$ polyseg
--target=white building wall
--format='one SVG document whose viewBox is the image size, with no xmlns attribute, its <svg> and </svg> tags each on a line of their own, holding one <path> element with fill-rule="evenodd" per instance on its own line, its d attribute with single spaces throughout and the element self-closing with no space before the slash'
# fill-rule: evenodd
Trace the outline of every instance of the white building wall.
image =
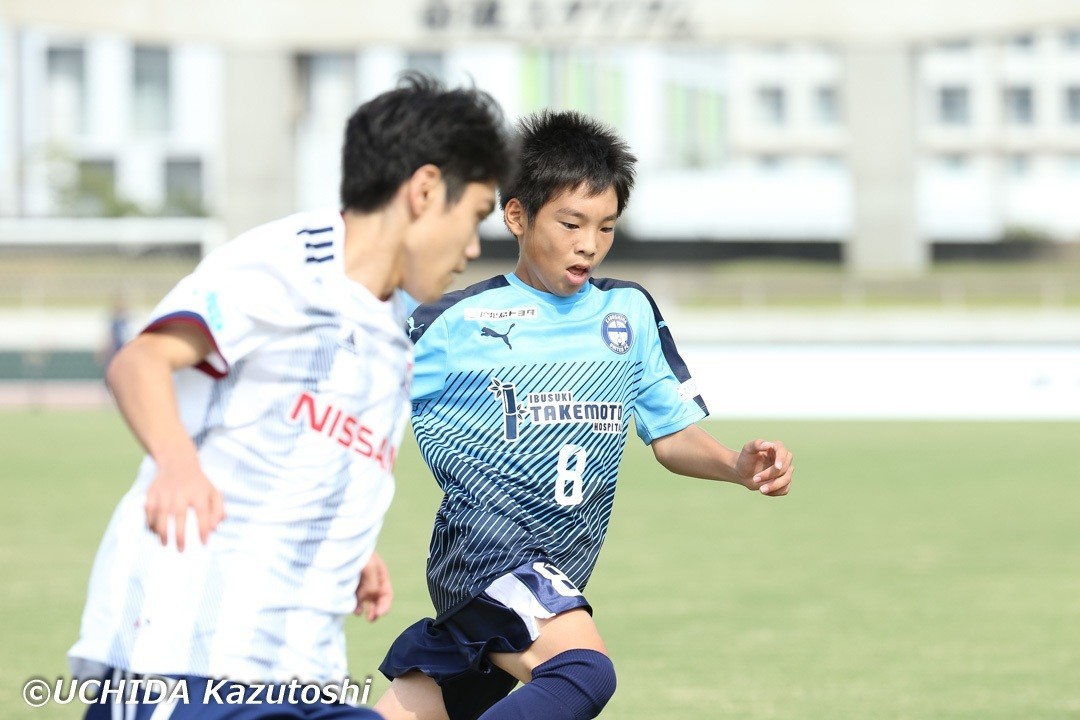
<svg viewBox="0 0 1080 720">
<path fill-rule="evenodd" d="M 87 133 L 75 144 L 76 153 L 92 155 L 98 154 L 111 155 L 132 139 L 131 124 L 131 79 L 133 72 L 131 53 L 131 43 L 123 37 L 109 35 L 89 37 L 85 42 L 86 62 Z"/>
<path fill-rule="evenodd" d="M 390 88 L 397 77 L 405 69 L 406 55 L 404 48 L 385 45 L 371 45 L 363 48 L 358 54 L 358 79 L 359 93 L 358 102 L 362 103 Z"/>
<path fill-rule="evenodd" d="M 640 159 L 638 185 L 625 221 L 637 237 L 673 239 L 847 239 L 852 227 L 852 183 L 844 159 L 848 144 L 842 58 L 837 49 L 809 43 L 778 45 L 737 43 L 724 48 L 635 44 L 574 55 L 574 63 L 590 56 L 615 68 L 623 80 L 619 127 Z M 932 240 L 990 241 L 1016 226 L 1040 228 L 1063 240 L 1080 239 L 1080 124 L 1065 121 L 1065 87 L 1080 86 L 1080 51 L 1062 43 L 1063 27 L 1039 29 L 1030 48 L 1019 48 L 1005 36 L 973 38 L 966 46 L 923 46 L 913 53 L 918 137 L 917 207 L 919 232 Z M 225 102 L 223 49 L 209 44 L 178 43 L 169 46 L 171 119 L 168 132 L 141 136 L 132 131 L 134 41 L 116 34 L 76 35 L 36 28 L 13 29 L 0 24 L 0 148 L 13 148 L 0 159 L 0 214 L 48 215 L 59 210 L 54 187 L 73 171 L 56 158 L 115 160 L 118 193 L 153 212 L 165 199 L 165 163 L 171 158 L 202 162 L 204 202 L 217 214 L 228 190 L 222 169 Z M 340 151 L 345 120 L 357 104 L 391 87 L 408 62 L 408 48 L 378 45 L 337 50 L 347 66 L 312 64 L 311 106 L 298 112 L 294 146 L 296 177 L 284 177 L 296 207 L 267 209 L 275 213 L 338 202 Z M 444 76 L 451 85 L 472 81 L 498 98 L 511 121 L 527 110 L 522 90 L 525 45 L 491 41 L 446 44 L 441 53 Z M 671 152 L 673 133 L 666 115 L 672 84 L 709 90 L 723 98 L 721 156 L 702 167 L 688 168 Z M 85 129 L 76 122 L 49 127 L 48 48 L 62 45 L 84 48 Z M 937 116 L 937 93 L 944 85 L 968 88 L 971 121 L 961 126 L 942 125 Z M 1036 121 L 1028 128 L 1004 122 L 1004 88 L 1011 85 L 1032 87 Z M 785 120 L 774 127 L 762 120 L 759 93 L 764 86 L 783 90 Z M 837 88 L 840 122 L 824 124 L 817 116 L 815 93 L 824 86 Z M 502 234 L 496 219 L 485 227 Z"/>
<path fill-rule="evenodd" d="M 45 121 L 47 115 L 46 39 L 44 34 L 25 29 L 21 34 L 18 51 L 21 80 L 14 106 L 20 108 L 18 145 L 23 172 L 23 212 L 30 217 L 46 215 L 51 211 L 51 199 L 48 189 L 49 185 L 47 155 L 49 151 L 49 129 Z"/>
<path fill-rule="evenodd" d="M 488 91 L 500 104 L 508 119 L 512 121 L 521 116 L 523 109 L 520 87 L 521 75 L 521 55 L 520 46 L 509 43 L 492 43 L 488 42 L 459 46 L 445 53 L 444 65 L 446 82 L 451 86 L 468 86 L 475 82 L 476 87 Z"/>
<path fill-rule="evenodd" d="M 223 209 L 220 198 L 224 188 L 224 169 L 218 159 L 223 156 L 223 128 L 225 94 L 224 81 L 224 57 L 219 49 L 207 44 L 185 44 L 174 47 L 173 74 L 173 89 L 175 101 L 172 107 L 174 133 L 170 140 L 170 156 L 201 160 L 203 203 L 209 214 L 218 216 Z"/>
<path fill-rule="evenodd" d="M 18 55 L 21 77 L 10 107 L 20 108 L 17 161 L 23 165 L 21 192 L 24 213 L 30 216 L 51 216 L 64 211 L 58 189 L 77 178 L 77 163 L 84 161 L 114 162 L 117 197 L 136 203 L 144 212 L 160 213 L 165 200 L 165 162 L 172 157 L 198 160 L 203 166 L 204 190 L 215 185 L 222 124 L 222 71 L 220 51 L 209 46 L 180 44 L 169 47 L 169 120 L 166 132 L 137 132 L 133 125 L 134 73 L 134 43 L 126 37 L 108 34 L 75 35 L 39 29 L 23 30 Z M 82 90 L 54 92 L 50 90 L 49 59 L 50 48 L 79 48 L 82 53 Z"/>
<path fill-rule="evenodd" d="M 18 105 L 14 101 L 17 91 L 17 72 L 18 54 L 15 31 L 0 16 L 0 217 L 7 217 L 17 215 L 19 208 L 18 177 L 18 163 L 20 155 L 16 135 L 16 129 L 18 121 Z"/>
<path fill-rule="evenodd" d="M 624 58 L 623 65 L 632 90 L 625 93 L 627 123 L 623 128 L 628 138 L 633 138 L 633 149 L 639 160 L 642 176 L 665 163 L 663 115 L 656 109 L 663 107 L 662 51 L 658 46 L 640 45 Z"/>
<path fill-rule="evenodd" d="M 1080 51 L 1065 46 L 1063 28 L 1055 27 L 1032 33 L 1032 45 L 1025 47 L 1013 37 L 979 38 L 965 45 L 927 48 L 918 55 L 920 138 L 923 150 L 919 188 L 920 225 L 926 234 L 939 239 L 981 241 L 998 238 L 1013 228 L 1040 229 L 1066 241 L 1080 239 L 1080 204 L 1075 202 L 1080 174 L 1071 169 L 1071 157 L 1080 157 L 1080 124 L 1069 123 L 1065 115 L 1065 93 L 1068 86 L 1080 86 Z M 938 91 L 945 86 L 969 88 L 971 117 L 968 124 L 945 126 L 938 119 Z M 1005 111 L 1006 87 L 1031 87 L 1034 107 L 1033 123 L 1026 126 L 1008 122 Z"/>
<path fill-rule="evenodd" d="M 342 150 L 345 124 L 357 104 L 357 98 L 366 87 L 378 83 L 369 74 L 372 67 L 360 62 L 353 52 L 352 53 L 317 54 L 305 56 L 301 68 L 301 96 L 298 123 L 295 162 L 297 170 L 296 195 L 296 209 L 338 205 Z"/>
</svg>

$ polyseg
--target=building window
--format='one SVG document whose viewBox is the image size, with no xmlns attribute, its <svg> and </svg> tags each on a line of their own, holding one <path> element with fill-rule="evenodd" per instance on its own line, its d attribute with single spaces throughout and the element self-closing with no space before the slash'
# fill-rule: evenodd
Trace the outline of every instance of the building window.
<svg viewBox="0 0 1080 720">
<path fill-rule="evenodd" d="M 1006 87 L 1004 94 L 1004 111 L 1006 123 L 1013 125 L 1031 125 L 1034 121 L 1034 107 L 1033 92 L 1030 87 L 1022 86 Z"/>
<path fill-rule="evenodd" d="M 85 63 L 85 51 L 78 47 L 54 47 L 47 50 L 47 126 L 50 137 L 56 140 L 64 141 L 85 134 L 87 128 Z"/>
<path fill-rule="evenodd" d="M 763 154 L 757 157 L 759 167 L 763 172 L 770 173 L 778 173 L 784 169 L 787 164 L 787 160 L 784 156 L 775 154 Z"/>
<path fill-rule="evenodd" d="M 1071 86 L 1066 88 L 1065 93 L 1065 106 L 1064 111 L 1065 121 L 1071 125 L 1080 125 L 1080 86 Z"/>
<path fill-rule="evenodd" d="M 626 92 L 625 74 L 618 63 L 597 52 L 559 49 L 555 50 L 526 50 L 523 56 L 520 87 L 523 110 L 527 113 L 549 107 L 558 110 L 576 110 L 596 117 L 618 128 L 624 123 Z"/>
<path fill-rule="evenodd" d="M 939 122 L 944 125 L 967 125 L 971 123 L 970 102 L 970 93 L 966 87 L 952 86 L 947 86 L 939 89 L 937 94 L 938 116 Z"/>
<path fill-rule="evenodd" d="M 175 216 L 206 216 L 203 200 L 202 162 L 197 159 L 168 159 L 165 165 L 165 201 L 164 214 Z"/>
<path fill-rule="evenodd" d="M 408 70 L 417 71 L 434 78 L 441 80 L 445 79 L 444 57 L 442 53 L 438 52 L 408 52 L 406 55 L 405 65 Z"/>
<path fill-rule="evenodd" d="M 834 153 L 826 153 L 816 156 L 816 164 L 821 169 L 829 171 L 838 171 L 844 169 L 844 160 L 841 155 Z"/>
<path fill-rule="evenodd" d="M 1010 37 L 1007 42 L 1009 49 L 1021 52 L 1030 52 L 1034 49 L 1035 43 L 1035 38 L 1033 34 L 1023 33 Z"/>
<path fill-rule="evenodd" d="M 941 169 L 953 173 L 962 172 L 968 167 L 969 161 L 968 156 L 962 153 L 946 153 L 938 157 L 938 164 Z"/>
<path fill-rule="evenodd" d="M 134 49 L 133 64 L 133 128 L 135 133 L 143 135 L 168 133 L 170 126 L 170 86 L 169 51 L 164 48 L 139 46 Z"/>
<path fill-rule="evenodd" d="M 1063 162 L 1066 173 L 1071 177 L 1080 178 L 1080 153 L 1068 153 L 1063 157 Z"/>
<path fill-rule="evenodd" d="M 970 52 L 972 45 L 971 41 L 966 39 L 953 39 L 942 42 L 937 48 L 944 52 L 960 54 Z"/>
<path fill-rule="evenodd" d="M 298 75 L 300 86 L 301 105 L 300 114 L 302 124 L 316 133 L 338 133 L 343 123 L 354 111 L 357 99 L 356 56 L 348 53 L 319 53 L 298 56 Z"/>
<path fill-rule="evenodd" d="M 776 86 L 767 86 L 759 88 L 757 95 L 758 114 L 760 119 L 764 124 L 776 127 L 783 126 L 786 122 L 786 111 L 785 94 L 783 88 Z"/>
<path fill-rule="evenodd" d="M 823 125 L 827 125 L 831 126 L 836 125 L 840 122 L 840 114 L 838 94 L 836 88 L 830 86 L 818 87 L 814 96 L 814 103 L 818 122 Z"/>
<path fill-rule="evenodd" d="M 64 202 L 66 214 L 83 217 L 119 216 L 126 214 L 116 193 L 116 171 L 115 162 L 110 159 L 80 160 L 76 165 L 76 181 L 74 187 L 68 192 Z"/>
<path fill-rule="evenodd" d="M 667 140 L 667 150 L 673 165 L 680 167 L 706 167 L 722 164 L 726 153 L 726 139 L 723 96 L 716 90 L 684 85 L 680 83 L 669 83 L 665 90 L 665 136 Z"/>
<path fill-rule="evenodd" d="M 1006 166 L 1009 175 L 1013 177 L 1024 177 L 1031 173 L 1031 159 L 1029 155 L 1021 153 L 1014 153 L 1006 156 Z"/>
</svg>

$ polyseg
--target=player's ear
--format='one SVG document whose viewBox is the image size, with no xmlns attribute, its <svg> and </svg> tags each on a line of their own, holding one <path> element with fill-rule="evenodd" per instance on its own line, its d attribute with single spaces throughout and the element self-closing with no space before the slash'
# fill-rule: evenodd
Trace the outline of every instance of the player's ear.
<svg viewBox="0 0 1080 720">
<path fill-rule="evenodd" d="M 444 192 L 442 181 L 441 171 L 438 166 L 429 163 L 418 167 L 406 183 L 406 193 L 410 211 L 412 215 L 417 216 L 421 214 L 431 205 L 437 201 L 437 193 Z"/>
<path fill-rule="evenodd" d="M 504 210 L 504 222 L 508 229 L 515 237 L 520 239 L 524 234 L 526 222 L 526 215 L 523 207 L 519 200 L 515 197 L 510 199 L 505 205 Z"/>
</svg>

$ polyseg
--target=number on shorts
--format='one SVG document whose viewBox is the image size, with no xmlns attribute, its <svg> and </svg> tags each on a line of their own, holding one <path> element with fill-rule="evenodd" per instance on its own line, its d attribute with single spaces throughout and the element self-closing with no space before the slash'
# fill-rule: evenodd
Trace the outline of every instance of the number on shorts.
<svg viewBox="0 0 1080 720">
<path fill-rule="evenodd" d="M 538 574 L 551 581 L 552 586 L 557 593 L 565 597 L 574 597 L 582 595 L 582 594 L 564 573 L 555 566 L 547 562 L 539 561 L 533 564 L 533 568 Z"/>
<path fill-rule="evenodd" d="M 562 447 L 559 453 L 558 464 L 558 474 L 555 482 L 554 497 L 557 503 L 562 506 L 573 506 L 581 503 L 583 499 L 583 474 L 585 469 L 587 454 L 586 448 L 572 444 L 567 444 Z"/>
</svg>

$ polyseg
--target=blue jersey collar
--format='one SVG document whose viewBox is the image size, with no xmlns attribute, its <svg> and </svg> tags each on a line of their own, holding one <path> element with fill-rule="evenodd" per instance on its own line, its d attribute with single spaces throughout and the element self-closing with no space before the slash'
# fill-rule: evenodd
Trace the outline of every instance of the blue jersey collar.
<svg viewBox="0 0 1080 720">
<path fill-rule="evenodd" d="M 540 301 L 553 306 L 563 306 L 572 305 L 583 300 L 594 290 L 591 279 L 576 294 L 566 297 L 560 296 L 534 288 L 521 280 L 515 273 L 511 272 L 504 276 L 511 285 Z"/>
</svg>

